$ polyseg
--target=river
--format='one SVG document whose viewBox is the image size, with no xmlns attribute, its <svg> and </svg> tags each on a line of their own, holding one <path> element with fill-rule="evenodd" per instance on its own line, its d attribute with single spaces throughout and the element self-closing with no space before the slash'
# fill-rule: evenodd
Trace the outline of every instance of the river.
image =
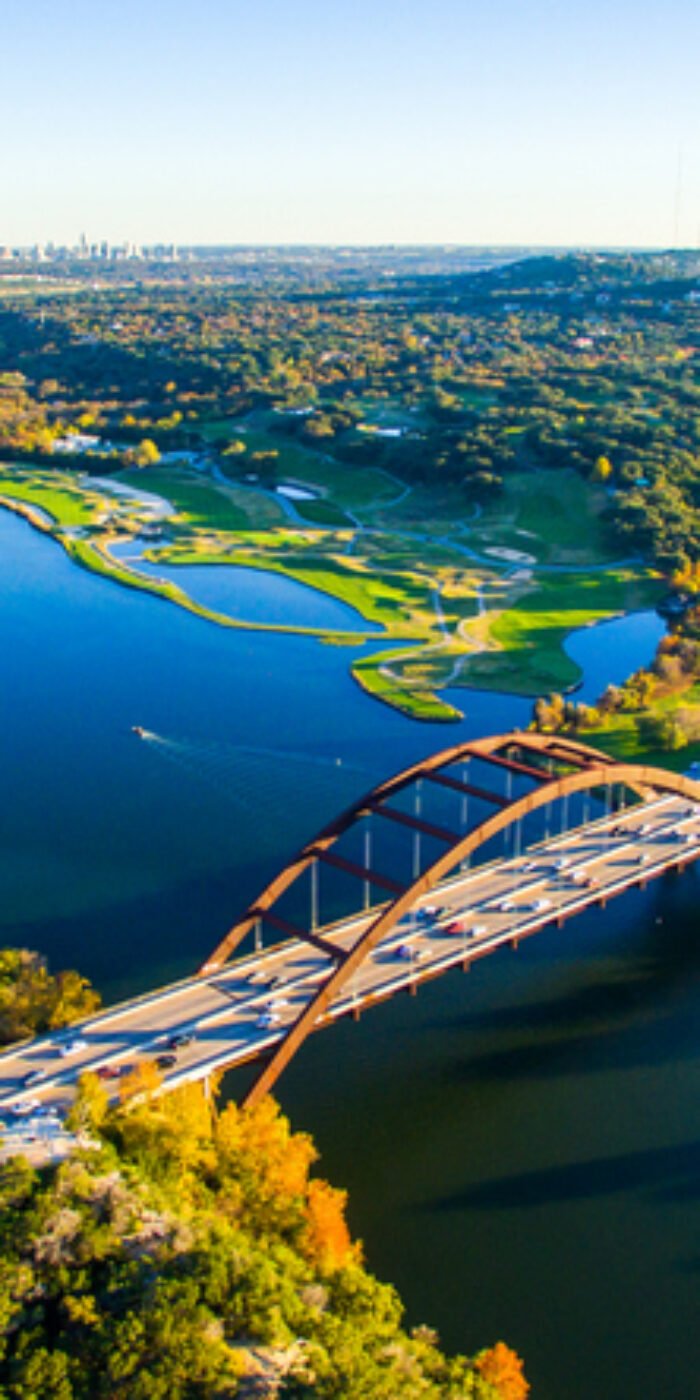
<svg viewBox="0 0 700 1400">
<path fill-rule="evenodd" d="M 398 1284 L 411 1322 L 434 1324 L 449 1349 L 473 1350 L 503 1337 L 524 1356 L 535 1400 L 634 1400 L 638 1394 L 693 1394 L 700 1360 L 695 1324 L 698 1269 L 698 1014 L 700 995 L 696 873 L 668 879 L 503 954 L 482 961 L 466 979 L 460 972 L 310 1040 L 279 1084 L 279 1097 L 295 1124 L 314 1133 L 328 1178 L 350 1189 L 350 1217 L 376 1273 Z M 207 955 L 236 914 L 304 838 L 383 775 L 457 739 L 526 723 L 531 704 L 512 697 L 455 691 L 467 718 L 454 726 L 420 725 L 368 699 L 348 675 L 349 660 L 360 649 L 218 628 L 172 606 L 93 577 L 71 564 L 60 547 L 15 517 L 0 512 L 0 633 L 5 663 L 0 740 L 5 799 L 0 810 L 0 913 L 3 941 L 41 949 L 55 966 L 79 966 L 112 999 L 190 971 Z M 620 659 L 630 620 L 579 634 L 597 689 L 649 659 L 656 619 L 632 622 L 638 642 Z M 137 723 L 158 738 L 141 743 L 131 731 Z"/>
</svg>

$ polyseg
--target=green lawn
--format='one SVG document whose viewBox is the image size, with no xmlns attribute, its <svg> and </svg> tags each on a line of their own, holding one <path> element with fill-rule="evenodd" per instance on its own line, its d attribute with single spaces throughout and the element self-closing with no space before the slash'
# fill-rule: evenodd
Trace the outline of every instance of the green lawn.
<svg viewBox="0 0 700 1400">
<path fill-rule="evenodd" d="M 347 516 L 332 503 L 323 499 L 317 499 L 306 501 L 297 501 L 293 503 L 298 514 L 310 523 L 328 526 L 334 528 L 348 528 L 351 524 Z"/>
<path fill-rule="evenodd" d="M 0 468 L 0 495 L 10 499 L 36 506 L 50 515 L 56 523 L 67 527 L 86 526 L 93 522 L 96 513 L 108 507 L 106 498 L 93 491 L 87 491 L 64 473 L 42 472 L 33 471 L 27 472 L 11 468 Z"/>
<path fill-rule="evenodd" d="M 352 674 L 364 690 L 370 694 L 413 718 L 428 721 L 450 722 L 462 718 L 460 711 L 427 689 L 416 690 L 403 685 L 390 674 L 386 673 L 385 667 L 391 664 L 393 658 L 405 655 L 402 649 L 401 653 L 385 652 L 356 660 L 352 667 Z"/>
<path fill-rule="evenodd" d="M 276 478 L 281 481 L 288 479 L 325 491 L 340 509 L 358 510 L 393 498 L 399 493 L 402 485 L 383 472 L 375 468 L 347 466 L 336 461 L 326 452 L 298 443 L 281 433 L 233 420 L 226 429 L 226 435 L 246 443 L 247 452 L 243 455 L 222 459 L 223 470 L 234 478 L 242 478 L 248 471 L 255 471 L 255 463 L 248 462 L 251 454 L 258 451 L 277 452 Z M 203 435 L 215 441 L 222 436 L 224 424 L 208 424 L 203 429 Z"/>
<path fill-rule="evenodd" d="M 472 532 L 473 540 L 480 538 L 482 546 L 503 546 L 529 553 L 542 562 L 603 564 L 616 556 L 600 517 L 607 500 L 604 491 L 593 487 L 573 470 L 539 470 L 510 472 L 505 475 L 502 497 L 484 509 L 481 521 Z"/>
<path fill-rule="evenodd" d="M 654 605 L 664 590 L 661 582 L 647 571 L 627 569 L 587 575 L 549 575 L 539 579 L 537 588 L 492 620 L 484 619 L 484 633 L 500 650 L 482 652 L 469 661 L 463 673 L 466 683 L 528 695 L 569 689 L 581 678 L 579 669 L 563 650 L 562 643 L 572 630 L 618 614 Z"/>
<path fill-rule="evenodd" d="M 238 502 L 234 501 L 226 489 L 220 489 L 209 480 L 202 480 L 186 469 L 156 467 L 150 468 L 134 468 L 121 472 L 116 479 L 134 488 L 155 493 L 164 497 L 171 502 L 187 524 L 199 528 L 210 528 L 234 531 L 245 531 L 250 523 L 248 515 Z"/>
</svg>

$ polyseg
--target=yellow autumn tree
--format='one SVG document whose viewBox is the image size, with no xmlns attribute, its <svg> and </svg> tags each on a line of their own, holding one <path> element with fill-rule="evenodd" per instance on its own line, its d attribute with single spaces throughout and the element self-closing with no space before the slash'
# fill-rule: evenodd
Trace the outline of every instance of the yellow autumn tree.
<svg viewBox="0 0 700 1400">
<path fill-rule="evenodd" d="M 601 455 L 596 460 L 591 474 L 594 481 L 599 482 L 605 482 L 609 480 L 613 472 L 613 468 L 609 459 L 605 456 Z"/>
<path fill-rule="evenodd" d="M 308 1183 L 309 1168 L 318 1155 L 308 1134 L 291 1132 L 290 1125 L 273 1099 L 267 1096 L 252 1108 L 240 1108 L 231 1101 L 220 1115 L 215 1126 L 215 1137 L 221 1177 L 226 1181 L 231 1206 L 235 1211 L 237 1202 L 244 1201 L 247 1209 L 268 1225 L 278 1224 L 289 1215 L 291 1206 L 301 1222 Z"/>
<path fill-rule="evenodd" d="M 154 1062 L 143 1062 L 119 1085 L 122 1108 L 118 1121 L 122 1148 L 126 1154 L 157 1159 L 177 1175 L 180 1202 L 184 1204 L 196 1196 L 200 1177 L 216 1168 L 216 1153 L 213 1142 L 213 1117 L 211 1104 L 201 1083 L 197 1082 L 182 1085 L 165 1093 L 158 1093 L 162 1082 L 160 1074 Z"/>
</svg>

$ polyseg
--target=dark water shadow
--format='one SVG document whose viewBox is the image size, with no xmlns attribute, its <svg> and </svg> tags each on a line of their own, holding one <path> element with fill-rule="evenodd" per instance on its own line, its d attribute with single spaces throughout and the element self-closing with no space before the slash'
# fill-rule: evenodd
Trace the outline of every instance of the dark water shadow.
<svg viewBox="0 0 700 1400">
<path fill-rule="evenodd" d="M 426 1209 L 441 1211 L 476 1210 L 530 1209 L 577 1201 L 589 1200 L 642 1190 L 660 1202 L 682 1202 L 700 1198 L 700 1141 L 667 1147 L 646 1149 L 607 1158 L 598 1158 L 562 1166 L 515 1174 L 475 1185 L 429 1204 Z"/>
</svg>

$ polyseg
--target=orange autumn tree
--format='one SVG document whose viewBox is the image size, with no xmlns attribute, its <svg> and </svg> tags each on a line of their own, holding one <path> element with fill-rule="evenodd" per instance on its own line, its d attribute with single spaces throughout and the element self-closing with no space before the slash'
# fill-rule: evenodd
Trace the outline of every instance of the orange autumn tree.
<svg viewBox="0 0 700 1400">
<path fill-rule="evenodd" d="M 219 1173 L 228 1206 L 233 1214 L 243 1212 L 261 1228 L 293 1233 L 307 1259 L 323 1272 L 331 1272 L 350 1258 L 359 1258 L 359 1247 L 352 1245 L 344 1216 L 346 1194 L 317 1179 L 309 1180 L 309 1171 L 318 1154 L 311 1139 L 306 1133 L 292 1133 L 289 1122 L 269 1095 L 254 1107 L 241 1109 L 231 1101 L 220 1114 L 214 1128 Z"/>
<path fill-rule="evenodd" d="M 523 1363 L 516 1352 L 501 1342 L 497 1342 L 493 1347 L 481 1352 L 476 1359 L 475 1368 L 494 1389 L 502 1400 L 526 1400 L 530 1387 L 523 1373 Z"/>
<path fill-rule="evenodd" d="M 306 1210 L 306 1226 L 302 1241 L 302 1249 L 307 1258 L 323 1273 L 329 1273 L 340 1267 L 351 1258 L 359 1262 L 361 1252 L 359 1244 L 352 1244 L 345 1216 L 347 1193 L 332 1187 L 326 1181 L 315 1179 L 308 1183 Z"/>
</svg>

